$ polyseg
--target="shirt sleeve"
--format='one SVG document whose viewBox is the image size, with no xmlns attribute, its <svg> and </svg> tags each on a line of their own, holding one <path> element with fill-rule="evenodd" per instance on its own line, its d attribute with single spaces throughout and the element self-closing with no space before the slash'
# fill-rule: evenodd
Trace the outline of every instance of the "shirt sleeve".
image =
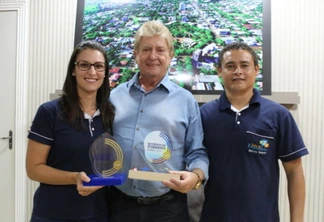
<svg viewBox="0 0 324 222">
<path fill-rule="evenodd" d="M 43 144 L 49 145 L 51 146 L 54 140 L 54 128 L 56 112 L 54 107 L 49 106 L 48 102 L 47 104 L 43 104 L 39 107 L 33 120 L 31 128 L 28 135 L 28 138 Z"/>
<path fill-rule="evenodd" d="M 289 111 L 286 111 L 284 116 L 280 122 L 280 130 L 278 140 L 278 146 L 277 144 L 279 156 L 278 158 L 282 160 L 284 162 L 293 160 L 301 157 L 308 154 L 309 153 L 305 145 L 300 132 L 295 121 L 293 117 Z"/>
<path fill-rule="evenodd" d="M 201 118 L 200 114 L 199 107 L 196 101 L 194 101 L 189 108 L 190 116 L 190 120 L 189 120 L 187 132 L 185 140 L 185 161 L 187 165 L 188 170 L 191 171 L 196 168 L 201 169 L 204 173 L 206 180 L 208 179 L 208 174 L 209 160 L 207 154 L 206 148 L 203 144 L 203 131 Z"/>
</svg>

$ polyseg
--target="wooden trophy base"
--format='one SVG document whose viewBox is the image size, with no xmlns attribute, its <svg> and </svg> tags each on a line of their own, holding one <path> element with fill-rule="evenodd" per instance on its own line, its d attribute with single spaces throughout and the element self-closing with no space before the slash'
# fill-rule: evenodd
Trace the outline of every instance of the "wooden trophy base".
<svg viewBox="0 0 324 222">
<path fill-rule="evenodd" d="M 156 181 L 161 181 L 168 180 L 172 178 L 180 180 L 180 175 L 177 174 L 167 173 L 150 172 L 146 171 L 130 170 L 129 170 L 128 177 L 128 178 L 133 179 L 143 180 Z"/>
</svg>

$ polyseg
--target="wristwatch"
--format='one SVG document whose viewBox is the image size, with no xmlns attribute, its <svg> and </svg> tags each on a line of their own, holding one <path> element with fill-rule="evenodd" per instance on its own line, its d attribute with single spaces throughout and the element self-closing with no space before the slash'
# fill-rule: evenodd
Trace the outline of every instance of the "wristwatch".
<svg viewBox="0 0 324 222">
<path fill-rule="evenodd" d="M 197 182 L 194 188 L 193 189 L 193 190 L 197 190 L 201 187 L 202 183 L 202 181 L 200 175 L 196 172 L 192 171 L 192 173 L 196 174 L 198 178 Z"/>
</svg>

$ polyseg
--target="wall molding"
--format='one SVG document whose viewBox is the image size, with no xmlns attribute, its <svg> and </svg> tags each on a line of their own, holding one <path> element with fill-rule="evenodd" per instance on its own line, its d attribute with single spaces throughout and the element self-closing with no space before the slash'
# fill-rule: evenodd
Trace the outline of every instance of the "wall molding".
<svg viewBox="0 0 324 222">
<path fill-rule="evenodd" d="M 263 97 L 264 97 L 278 103 L 287 106 L 285 107 L 291 108 L 300 103 L 300 97 L 297 92 L 272 92 L 272 94 L 270 95 L 263 95 Z M 198 103 L 205 103 L 219 98 L 220 95 L 197 95 L 193 94 Z M 55 93 L 51 93 L 50 96 L 50 100 L 52 100 L 59 97 L 61 95 L 62 91 L 60 90 L 56 90 Z"/>
<path fill-rule="evenodd" d="M 297 92 L 272 92 L 271 95 L 263 95 L 263 97 L 271 100 L 280 104 L 285 105 L 296 105 L 300 103 L 300 97 Z M 200 103 L 203 103 L 211 101 L 219 98 L 220 95 L 196 95 L 194 94 L 195 99 Z"/>
<path fill-rule="evenodd" d="M 0 1 L 0 11 L 13 11 L 17 12 L 17 38 L 16 67 L 16 96 L 15 119 L 15 133 L 14 131 L 15 156 L 15 222 L 26 221 L 27 214 L 26 207 L 27 200 L 26 197 L 27 177 L 25 171 L 25 159 L 27 139 L 26 136 L 26 125 L 27 119 L 26 115 L 27 111 L 27 60 L 27 34 L 27 5 L 26 0 L 22 1 Z"/>
</svg>

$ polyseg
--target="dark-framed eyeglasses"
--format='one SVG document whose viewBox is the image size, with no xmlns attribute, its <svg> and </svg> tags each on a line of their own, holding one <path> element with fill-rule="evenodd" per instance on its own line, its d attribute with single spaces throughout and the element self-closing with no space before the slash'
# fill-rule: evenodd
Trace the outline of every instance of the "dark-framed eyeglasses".
<svg viewBox="0 0 324 222">
<path fill-rule="evenodd" d="M 79 61 L 74 63 L 80 70 L 85 71 L 89 70 L 91 67 L 92 65 L 96 71 L 101 72 L 105 71 L 106 66 L 105 63 L 101 62 L 97 62 L 92 64 L 87 61 L 81 60 Z"/>
</svg>

